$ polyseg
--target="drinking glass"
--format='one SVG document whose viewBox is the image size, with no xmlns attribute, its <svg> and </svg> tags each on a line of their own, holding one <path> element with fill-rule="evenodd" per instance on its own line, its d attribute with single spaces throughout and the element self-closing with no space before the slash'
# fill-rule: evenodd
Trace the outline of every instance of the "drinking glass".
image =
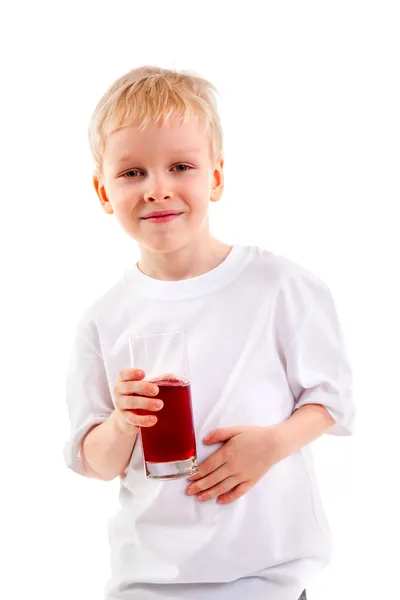
<svg viewBox="0 0 400 600">
<path fill-rule="evenodd" d="M 140 433 L 144 459 L 146 478 L 152 479 L 170 480 L 192 475 L 197 472 L 196 442 L 194 429 L 185 330 L 157 333 L 137 333 L 129 336 L 130 355 L 132 367 L 143 370 L 146 380 L 156 384 L 159 388 L 159 393 L 153 398 L 160 398 L 164 404 L 163 408 L 156 412 L 140 409 L 135 409 L 136 414 L 157 416 L 157 423 L 153 426 L 140 428 Z"/>
</svg>

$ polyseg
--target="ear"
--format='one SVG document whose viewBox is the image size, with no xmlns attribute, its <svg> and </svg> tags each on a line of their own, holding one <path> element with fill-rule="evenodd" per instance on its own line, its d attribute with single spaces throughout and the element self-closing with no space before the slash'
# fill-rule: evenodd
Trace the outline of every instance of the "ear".
<svg viewBox="0 0 400 600">
<path fill-rule="evenodd" d="M 93 184 L 97 195 L 104 210 L 108 214 L 113 214 L 113 209 L 109 200 L 107 194 L 102 176 L 95 172 L 93 175 Z"/>
<path fill-rule="evenodd" d="M 217 162 L 214 169 L 211 196 L 210 198 L 212 202 L 217 202 L 221 197 L 223 192 L 224 186 L 224 174 L 223 172 L 224 160 L 221 156 Z"/>
</svg>

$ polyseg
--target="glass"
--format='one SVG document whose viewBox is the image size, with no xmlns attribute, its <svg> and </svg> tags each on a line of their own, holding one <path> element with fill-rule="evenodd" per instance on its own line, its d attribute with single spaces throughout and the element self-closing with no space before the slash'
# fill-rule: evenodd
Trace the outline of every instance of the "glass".
<svg viewBox="0 0 400 600">
<path fill-rule="evenodd" d="M 140 409 L 134 409 L 139 414 L 157 415 L 157 423 L 151 427 L 142 427 L 140 433 L 145 465 L 145 471 L 147 479 L 175 479 L 195 474 L 197 470 L 197 460 L 195 434 L 193 423 L 192 405 L 185 332 L 181 330 L 153 334 L 148 332 L 129 335 L 129 342 L 132 368 L 144 370 L 146 380 L 157 384 L 160 393 L 153 398 L 160 398 L 164 403 L 163 408 L 156 412 Z"/>
</svg>

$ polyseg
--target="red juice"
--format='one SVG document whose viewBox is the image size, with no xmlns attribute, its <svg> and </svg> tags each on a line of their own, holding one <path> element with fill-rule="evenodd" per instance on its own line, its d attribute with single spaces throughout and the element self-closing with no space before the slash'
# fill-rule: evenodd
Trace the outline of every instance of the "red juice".
<svg viewBox="0 0 400 600">
<path fill-rule="evenodd" d="M 154 427 L 141 427 L 141 433 L 144 455 L 146 462 L 155 463 L 172 462 L 186 460 L 195 456 L 196 452 L 195 436 L 193 424 L 191 400 L 191 391 L 189 382 L 171 377 L 165 377 L 158 379 L 152 379 L 151 382 L 157 384 L 160 392 L 153 398 L 159 398 L 165 403 L 161 410 L 154 412 L 144 410 L 134 410 L 139 414 L 147 414 L 156 415 L 158 420 Z"/>
</svg>

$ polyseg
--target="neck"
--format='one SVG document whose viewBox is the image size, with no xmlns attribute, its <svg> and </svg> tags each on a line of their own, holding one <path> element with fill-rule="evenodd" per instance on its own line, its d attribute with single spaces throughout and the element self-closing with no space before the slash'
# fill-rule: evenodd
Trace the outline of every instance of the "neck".
<svg viewBox="0 0 400 600">
<path fill-rule="evenodd" d="M 139 269 L 146 275 L 155 279 L 171 281 L 175 281 L 187 279 L 199 276 L 217 267 L 228 255 L 232 247 L 210 236 L 201 241 L 197 240 L 175 251 L 167 253 L 158 253 L 145 248 L 141 248 L 141 258 L 138 264 Z"/>
</svg>

